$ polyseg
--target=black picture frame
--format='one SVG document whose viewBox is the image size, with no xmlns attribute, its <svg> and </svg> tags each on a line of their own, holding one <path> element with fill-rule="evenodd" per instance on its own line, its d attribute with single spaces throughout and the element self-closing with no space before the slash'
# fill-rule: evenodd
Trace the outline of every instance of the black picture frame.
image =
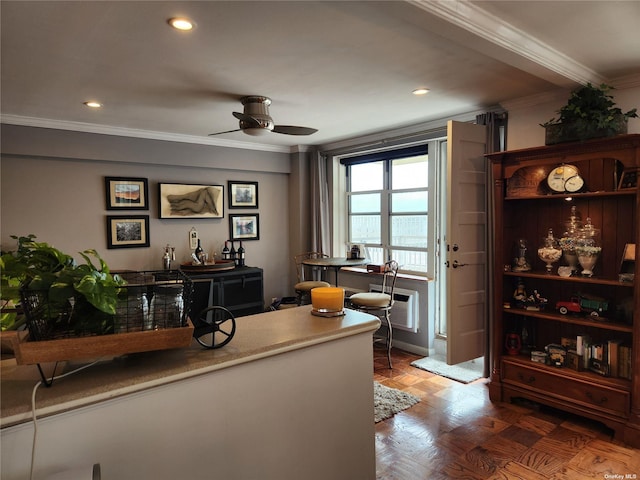
<svg viewBox="0 0 640 480">
<path fill-rule="evenodd" d="M 230 240 L 234 241 L 239 240 L 259 240 L 259 214 L 249 213 L 251 214 L 229 214 L 229 226 Z"/>
<path fill-rule="evenodd" d="M 116 177 L 106 176 L 105 181 L 106 205 L 106 210 L 149 210 L 148 189 L 148 178 L 124 177 Z"/>
<path fill-rule="evenodd" d="M 232 181 L 228 181 L 228 204 L 230 209 L 258 209 L 258 182 L 242 181 Z"/>
<path fill-rule="evenodd" d="M 159 218 L 164 219 L 197 218 L 224 218 L 224 185 L 196 184 L 159 183 Z"/>
<path fill-rule="evenodd" d="M 624 170 L 619 181 L 618 190 L 636 188 L 638 184 L 638 180 L 637 178 L 638 172 L 635 170 L 628 169 L 630 170 Z"/>
<path fill-rule="evenodd" d="M 109 215 L 106 217 L 107 227 L 107 249 L 146 247 L 150 247 L 149 215 Z"/>
</svg>

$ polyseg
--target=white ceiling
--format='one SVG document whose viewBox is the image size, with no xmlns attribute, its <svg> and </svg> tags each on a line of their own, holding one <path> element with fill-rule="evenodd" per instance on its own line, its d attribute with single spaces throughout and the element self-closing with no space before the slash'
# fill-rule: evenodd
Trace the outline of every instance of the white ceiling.
<svg viewBox="0 0 640 480">
<path fill-rule="evenodd" d="M 370 1 L 199 1 L 1 1 L 1 110 L 3 123 L 172 139 L 232 146 L 244 141 L 275 148 L 303 145 L 324 145 L 367 134 L 421 124 L 495 106 L 503 102 L 584 83 L 617 82 L 640 77 L 640 1 Z M 274 100 L 270 110 L 276 124 L 307 126 L 320 129 L 315 135 L 303 137 L 274 134 L 254 138 L 239 132 L 212 137 L 207 134 L 239 128 L 231 112 L 243 110 L 238 98 L 245 95 L 266 95 Z M 198 27 L 189 33 L 175 31 L 167 25 L 167 18 L 184 15 L 193 19 Z M 87 109 L 82 102 L 92 99 L 105 103 L 100 111 Z M 427 96 L 415 97 L 410 91 L 423 85 L 431 90 Z"/>
</svg>

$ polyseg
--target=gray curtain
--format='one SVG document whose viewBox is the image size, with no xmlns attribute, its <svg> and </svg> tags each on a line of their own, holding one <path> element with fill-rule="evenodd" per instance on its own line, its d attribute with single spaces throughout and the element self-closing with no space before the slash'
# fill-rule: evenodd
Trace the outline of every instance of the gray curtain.
<svg viewBox="0 0 640 480">
<path fill-rule="evenodd" d="M 506 150 L 506 142 L 507 124 L 508 116 L 506 112 L 502 113 L 488 112 L 475 117 L 477 124 L 486 126 L 486 153 L 491 153 Z M 486 164 L 487 178 L 486 182 L 487 188 L 487 273 L 487 284 L 489 288 L 488 292 L 492 293 L 494 273 L 494 264 L 495 240 L 494 231 L 491 227 L 493 224 L 493 214 L 495 207 L 494 191 L 491 165 L 487 159 Z M 490 376 L 492 367 L 490 360 L 493 356 L 491 350 L 491 339 L 493 335 L 492 325 L 493 325 L 492 317 L 494 309 L 493 295 L 489 293 L 486 304 L 487 306 L 486 318 L 488 319 L 486 352 L 484 365 L 485 371 L 485 376 Z"/>
<path fill-rule="evenodd" d="M 485 125 L 487 129 L 486 153 L 491 153 L 506 150 L 507 122 L 508 120 L 508 114 L 505 112 L 502 113 L 492 112 L 476 115 L 476 123 L 480 125 Z"/>
<path fill-rule="evenodd" d="M 310 215 L 309 215 L 311 226 L 311 250 L 318 251 L 331 255 L 331 217 L 327 176 L 328 161 L 326 156 L 319 152 L 314 152 L 311 154 L 310 167 Z"/>
</svg>

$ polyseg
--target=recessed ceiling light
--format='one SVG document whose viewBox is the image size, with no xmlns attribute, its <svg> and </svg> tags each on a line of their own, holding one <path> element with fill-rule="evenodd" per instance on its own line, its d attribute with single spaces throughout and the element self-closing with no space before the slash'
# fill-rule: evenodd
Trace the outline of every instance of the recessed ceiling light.
<svg viewBox="0 0 640 480">
<path fill-rule="evenodd" d="M 84 102 L 84 105 L 91 108 L 100 108 L 104 105 L 102 103 L 95 101 L 86 101 L 88 102 Z"/>
<path fill-rule="evenodd" d="M 411 92 L 415 95 L 424 95 L 428 93 L 429 91 L 429 89 L 425 88 L 419 88 L 414 90 Z"/>
<path fill-rule="evenodd" d="M 194 29 L 195 25 L 192 21 L 186 18 L 182 17 L 175 17 L 177 18 L 172 18 L 168 20 L 169 24 L 176 29 L 183 31 L 188 31 Z"/>
</svg>

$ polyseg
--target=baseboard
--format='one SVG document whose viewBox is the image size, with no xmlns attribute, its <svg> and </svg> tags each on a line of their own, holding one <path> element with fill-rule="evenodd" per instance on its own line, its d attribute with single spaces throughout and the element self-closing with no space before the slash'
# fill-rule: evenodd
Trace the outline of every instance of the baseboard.
<svg viewBox="0 0 640 480">
<path fill-rule="evenodd" d="M 425 357 L 430 355 L 430 352 L 428 348 L 424 347 L 417 346 L 412 344 L 396 340 L 393 340 L 392 346 L 401 350 L 418 355 L 425 356 Z"/>
<path fill-rule="evenodd" d="M 434 348 L 435 354 L 438 354 L 446 356 L 447 350 L 447 343 L 446 339 L 442 338 L 435 338 L 434 341 Z"/>
</svg>

